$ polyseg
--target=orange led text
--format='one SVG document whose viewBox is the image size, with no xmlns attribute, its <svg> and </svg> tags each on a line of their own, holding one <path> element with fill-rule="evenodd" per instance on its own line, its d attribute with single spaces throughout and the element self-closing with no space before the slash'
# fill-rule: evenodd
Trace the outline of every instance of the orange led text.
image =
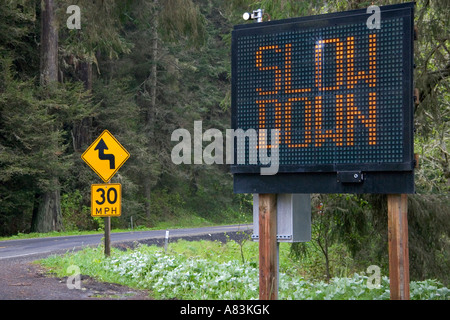
<svg viewBox="0 0 450 320">
<path fill-rule="evenodd" d="M 261 71 L 272 71 L 274 77 L 273 88 L 268 89 L 256 88 L 260 98 L 255 101 L 258 106 L 258 117 L 259 129 L 267 129 L 267 109 L 274 110 L 275 124 L 275 129 L 279 129 L 281 133 L 278 137 L 279 144 L 283 143 L 291 148 L 320 147 L 327 141 L 333 141 L 337 147 L 351 146 L 355 145 L 355 127 L 357 123 L 361 124 L 367 133 L 368 138 L 366 142 L 370 145 L 377 145 L 377 118 L 376 105 L 377 97 L 375 89 L 376 85 L 376 34 L 370 34 L 368 38 L 368 64 L 364 70 L 356 70 L 355 65 L 355 37 L 323 39 L 316 41 L 314 49 L 314 82 L 313 88 L 294 88 L 292 84 L 292 43 L 287 43 L 284 47 L 276 45 L 262 46 L 256 52 L 256 67 Z M 327 67 L 324 58 L 324 52 L 327 46 L 334 46 L 335 53 L 334 58 L 335 66 L 333 83 L 324 84 L 324 71 Z M 334 122 L 334 128 L 325 128 L 324 123 L 324 95 L 334 91 L 339 91 L 334 94 Z M 367 94 L 369 100 L 364 102 L 365 106 L 364 112 L 358 106 L 355 97 L 356 86 L 361 83 L 371 90 Z M 304 110 L 302 129 L 293 131 L 293 109 L 296 105 Z M 266 63 L 264 57 L 264 51 L 272 51 L 277 55 L 283 55 L 283 65 L 279 66 Z M 264 143 L 267 139 L 260 139 L 259 148 L 271 148 L 271 146 Z M 311 97 L 313 90 L 315 95 Z"/>
</svg>

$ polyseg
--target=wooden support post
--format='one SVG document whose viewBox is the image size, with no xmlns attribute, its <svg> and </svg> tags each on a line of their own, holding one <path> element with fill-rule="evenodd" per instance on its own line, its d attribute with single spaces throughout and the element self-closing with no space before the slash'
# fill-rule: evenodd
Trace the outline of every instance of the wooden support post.
<svg viewBox="0 0 450 320">
<path fill-rule="evenodd" d="M 278 300 L 278 244 L 276 236 L 277 236 L 277 194 L 259 194 L 259 273 L 259 300 Z"/>
<path fill-rule="evenodd" d="M 110 238 L 111 224 L 111 216 L 110 218 L 109 216 L 104 218 L 105 226 L 104 248 L 104 252 L 106 257 L 109 257 L 110 255 L 110 248 L 111 242 Z"/>
<path fill-rule="evenodd" d="M 408 225 L 407 216 L 407 210 L 408 206 L 406 194 L 394 194 L 388 196 L 388 231 L 389 253 L 389 267 L 390 289 L 390 296 L 391 300 L 409 300 L 410 296 L 409 279 Z"/>
<path fill-rule="evenodd" d="M 111 217 L 109 216 L 104 218 L 105 230 L 104 229 L 105 234 L 104 239 L 104 251 L 105 257 L 109 257 L 110 255 L 110 246 L 111 242 L 110 238 L 111 228 Z M 108 181 L 107 184 L 110 184 L 110 181 Z"/>
</svg>

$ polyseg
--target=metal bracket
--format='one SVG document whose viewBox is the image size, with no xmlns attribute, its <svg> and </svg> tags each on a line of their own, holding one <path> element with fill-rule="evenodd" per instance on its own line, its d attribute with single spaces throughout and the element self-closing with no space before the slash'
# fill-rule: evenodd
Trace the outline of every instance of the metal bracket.
<svg viewBox="0 0 450 320">
<path fill-rule="evenodd" d="M 290 240 L 292 239 L 292 235 L 277 235 L 276 238 L 277 236 L 277 240 Z"/>
<path fill-rule="evenodd" d="M 292 235 L 278 235 L 276 236 L 277 240 L 290 240 L 292 239 Z M 251 236 L 252 240 L 259 240 L 259 235 L 255 234 L 252 234 Z"/>
<path fill-rule="evenodd" d="M 340 183 L 362 183 L 364 179 L 363 174 L 362 175 L 361 171 L 345 171 L 343 172 L 337 172 L 337 182 Z"/>
</svg>

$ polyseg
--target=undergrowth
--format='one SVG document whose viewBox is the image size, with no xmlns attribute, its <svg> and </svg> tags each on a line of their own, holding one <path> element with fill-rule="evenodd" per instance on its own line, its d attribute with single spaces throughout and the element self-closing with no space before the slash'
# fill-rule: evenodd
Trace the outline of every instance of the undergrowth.
<svg viewBox="0 0 450 320">
<path fill-rule="evenodd" d="M 238 300 L 258 299 L 258 251 L 257 243 L 249 242 L 242 244 L 232 241 L 225 243 L 206 241 L 190 242 L 181 240 L 170 244 L 167 253 L 161 247 L 140 245 L 136 248 L 123 251 L 113 248 L 109 258 L 104 258 L 103 247 L 88 248 L 78 251 L 71 251 L 62 256 L 51 256 L 39 262 L 58 276 L 74 275 L 67 272 L 70 265 L 79 266 L 81 274 L 90 275 L 100 281 L 116 283 L 136 288 L 149 290 L 151 296 L 157 299 L 217 299 Z M 290 258 L 288 244 L 282 244 L 280 248 L 279 299 L 303 300 L 308 299 L 321 300 L 325 299 L 340 300 L 380 300 L 389 299 L 389 280 L 387 276 L 381 276 L 379 288 L 370 289 L 369 276 L 362 272 L 346 277 L 335 277 L 328 281 L 308 279 L 302 276 L 297 261 Z M 411 281 L 410 286 L 411 300 L 449 300 L 450 290 L 434 279 L 425 281 Z M 242 259 L 242 246 L 245 246 L 245 255 Z"/>
</svg>

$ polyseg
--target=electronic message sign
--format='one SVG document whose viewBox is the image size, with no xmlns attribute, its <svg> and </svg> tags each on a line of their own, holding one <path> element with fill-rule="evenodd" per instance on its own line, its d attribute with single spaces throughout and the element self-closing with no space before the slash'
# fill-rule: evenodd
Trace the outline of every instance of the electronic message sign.
<svg viewBox="0 0 450 320">
<path fill-rule="evenodd" d="M 241 134 L 241 143 L 235 143 L 232 169 L 235 193 L 414 193 L 413 116 L 413 2 L 403 4 L 380 7 L 380 25 L 373 29 L 367 22 L 372 13 L 361 10 L 235 26 L 232 35 L 232 128 Z M 270 165 L 277 169 L 270 174 L 260 174 Z"/>
</svg>

